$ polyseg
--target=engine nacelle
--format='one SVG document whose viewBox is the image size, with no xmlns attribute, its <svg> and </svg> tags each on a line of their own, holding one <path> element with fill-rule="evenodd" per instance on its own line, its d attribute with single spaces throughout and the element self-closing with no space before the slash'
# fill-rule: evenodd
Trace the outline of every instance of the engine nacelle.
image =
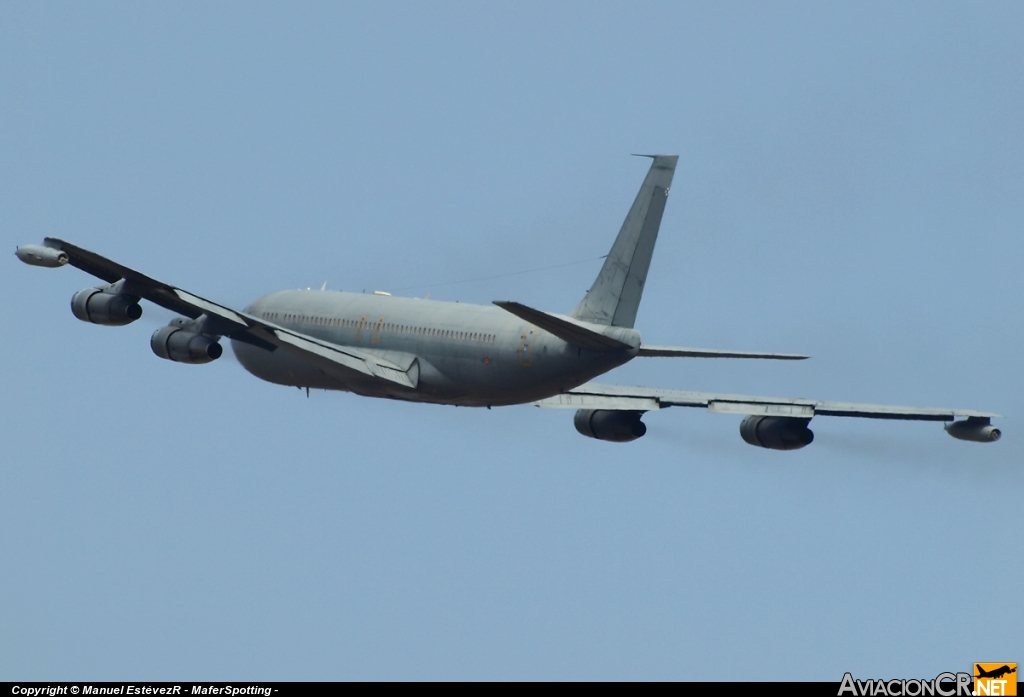
<svg viewBox="0 0 1024 697">
<path fill-rule="evenodd" d="M 66 265 L 69 261 L 69 255 L 63 251 L 44 246 L 35 245 L 17 246 L 16 255 L 23 263 L 42 267 L 57 268 Z"/>
<path fill-rule="evenodd" d="M 137 297 L 110 292 L 109 288 L 97 288 L 82 289 L 72 297 L 71 308 L 75 317 L 83 321 L 106 326 L 121 326 L 126 325 L 142 317 L 142 310 Z"/>
<path fill-rule="evenodd" d="M 647 429 L 641 418 L 643 412 L 639 411 L 617 410 L 585 410 L 581 409 L 576 412 L 574 419 L 574 425 L 578 432 L 585 436 L 601 440 L 615 442 L 629 442 L 637 439 L 645 435 Z"/>
<path fill-rule="evenodd" d="M 740 433 L 743 440 L 749 444 L 759 447 L 777 450 L 794 450 L 802 448 L 810 444 L 814 440 L 813 432 L 807 427 L 810 419 L 804 418 L 752 415 L 745 418 L 740 426 Z"/>
<path fill-rule="evenodd" d="M 223 352 L 222 346 L 216 341 L 207 336 L 188 331 L 179 326 L 173 324 L 156 331 L 151 338 L 151 348 L 156 355 L 167 360 L 191 364 L 201 364 L 208 363 L 220 357 Z"/>
<path fill-rule="evenodd" d="M 990 417 L 970 417 L 965 420 L 951 422 L 944 425 L 945 430 L 953 437 L 961 440 L 977 442 L 993 442 L 999 440 L 1001 436 L 1001 431 L 990 424 Z"/>
</svg>

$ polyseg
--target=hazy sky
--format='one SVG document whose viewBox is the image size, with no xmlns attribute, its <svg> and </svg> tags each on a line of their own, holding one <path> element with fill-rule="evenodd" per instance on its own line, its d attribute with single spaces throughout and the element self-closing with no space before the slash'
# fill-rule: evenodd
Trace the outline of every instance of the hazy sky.
<svg viewBox="0 0 1024 697">
<path fill-rule="evenodd" d="M 80 271 L 31 269 L 9 255 L 0 265 L 0 679 L 721 679 L 927 678 L 980 661 L 1022 661 L 1024 312 L 1024 4 L 1018 3 L 70 3 L 0 3 L 0 234 L 6 250 L 55 234 L 190 291 L 238 307 L 278 288 L 384 289 L 465 302 L 511 299 L 559 313 L 571 309 L 589 286 L 650 164 L 631 152 L 681 155 L 636 327 L 650 343 L 812 354 L 801 364 L 642 358 L 603 379 L 622 384 L 1000 411 L 1004 440 L 990 446 L 955 441 L 937 424 L 815 418 L 813 446 L 785 454 L 743 444 L 736 417 L 677 409 L 647 415 L 648 437 L 624 446 L 581 438 L 568 411 L 519 407 L 485 410 L 407 404 L 274 386 L 250 377 L 230 355 L 205 367 L 173 364 L 152 355 L 148 336 L 173 316 L 149 304 L 141 321 L 123 329 L 87 325 L 70 315 L 70 295 L 97 282 Z M 452 285 L 448 282 L 585 260 L 565 268 Z"/>
</svg>

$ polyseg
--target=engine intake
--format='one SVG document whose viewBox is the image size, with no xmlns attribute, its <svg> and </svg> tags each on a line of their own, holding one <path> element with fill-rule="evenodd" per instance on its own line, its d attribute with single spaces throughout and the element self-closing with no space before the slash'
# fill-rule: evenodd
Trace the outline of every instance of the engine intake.
<svg viewBox="0 0 1024 697">
<path fill-rule="evenodd" d="M 129 324 L 142 316 L 142 310 L 137 297 L 110 292 L 110 287 L 104 288 L 99 287 L 80 290 L 72 297 L 71 308 L 75 317 L 83 321 L 106 326 L 121 326 Z"/>
<path fill-rule="evenodd" d="M 950 422 L 944 425 L 945 430 L 953 437 L 961 440 L 977 442 L 993 442 L 999 440 L 1001 436 L 1001 431 L 990 424 L 990 417 L 970 417 L 964 420 Z"/>
<path fill-rule="evenodd" d="M 156 331 L 151 338 L 151 348 L 157 356 L 165 359 L 188 364 L 201 364 L 208 363 L 220 357 L 223 352 L 222 346 L 215 340 L 205 335 L 188 331 L 179 326 L 173 324 Z"/>
<path fill-rule="evenodd" d="M 810 419 L 804 418 L 751 415 L 745 418 L 740 426 L 740 434 L 744 441 L 751 445 L 774 450 L 794 450 L 802 448 L 810 444 L 814 437 L 813 432 L 807 427 Z"/>
<path fill-rule="evenodd" d="M 574 419 L 574 425 L 578 432 L 585 436 L 601 440 L 615 442 L 629 442 L 637 439 L 645 435 L 647 429 L 641 418 L 643 412 L 639 411 L 619 410 L 582 410 L 576 412 Z"/>
</svg>

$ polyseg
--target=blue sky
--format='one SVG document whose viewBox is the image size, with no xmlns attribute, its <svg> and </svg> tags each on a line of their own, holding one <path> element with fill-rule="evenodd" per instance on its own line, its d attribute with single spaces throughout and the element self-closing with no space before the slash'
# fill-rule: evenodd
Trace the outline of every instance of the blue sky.
<svg viewBox="0 0 1024 697">
<path fill-rule="evenodd" d="M 82 324 L 69 313 L 69 296 L 94 282 L 78 270 L 42 271 L 8 258 L 0 275 L 4 339 L 0 346 L 0 679 L 718 679 L 820 679 L 930 676 L 978 661 L 1022 660 L 1022 396 L 1024 205 L 1024 6 L 1018 3 L 703 3 L 301 3 L 5 3 L 0 5 L 0 234 L 7 249 L 55 234 L 206 297 L 240 307 L 271 290 L 312 286 L 349 290 L 393 289 L 467 303 L 506 299 L 567 312 L 589 286 L 649 165 L 630 152 L 675 152 L 681 157 L 637 323 L 647 342 L 812 354 L 803 364 L 641 359 L 604 378 L 622 384 L 1000 411 L 1004 440 L 989 447 L 952 440 L 937 425 L 816 418 L 814 445 L 796 453 L 763 452 L 740 441 L 737 417 L 674 409 L 648 415 L 649 436 L 626 446 L 587 440 L 573 430 L 570 412 L 518 407 L 490 411 L 404 404 L 272 386 L 249 376 L 230 356 L 206 367 L 175 365 L 152 356 L 147 338 L 173 315 L 149 305 L 142 321 L 119 330 Z M 467 283 L 452 282 L 578 261 L 570 267 Z"/>
</svg>

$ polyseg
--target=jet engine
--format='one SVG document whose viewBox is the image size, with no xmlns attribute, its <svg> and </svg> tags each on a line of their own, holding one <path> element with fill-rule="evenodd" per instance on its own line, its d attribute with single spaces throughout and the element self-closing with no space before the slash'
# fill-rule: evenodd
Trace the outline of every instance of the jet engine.
<svg viewBox="0 0 1024 697">
<path fill-rule="evenodd" d="M 639 411 L 619 410 L 587 410 L 581 409 L 576 412 L 574 419 L 574 425 L 578 432 L 585 436 L 601 440 L 615 442 L 629 442 L 637 439 L 645 435 L 647 429 L 641 418 L 643 412 Z"/>
<path fill-rule="evenodd" d="M 220 357 L 223 352 L 222 346 L 214 339 L 205 335 L 189 331 L 181 326 L 186 322 L 179 321 L 154 332 L 151 338 L 151 348 L 156 355 L 165 359 L 190 364 L 201 364 L 208 363 Z"/>
<path fill-rule="evenodd" d="M 740 426 L 740 435 L 746 443 L 763 448 L 778 450 L 796 450 L 804 447 L 813 441 L 813 433 L 808 427 L 809 419 L 803 418 L 767 416 L 752 415 L 745 418 Z"/>
<path fill-rule="evenodd" d="M 990 424 L 990 417 L 970 417 L 965 420 L 951 422 L 944 425 L 945 430 L 953 437 L 962 440 L 978 442 L 993 442 L 999 440 L 1001 436 L 1001 431 Z"/>
<path fill-rule="evenodd" d="M 83 321 L 106 326 L 121 326 L 126 325 L 140 318 L 143 313 L 137 297 L 112 291 L 112 286 L 84 289 L 78 292 L 72 297 L 71 306 L 74 316 Z"/>
</svg>

